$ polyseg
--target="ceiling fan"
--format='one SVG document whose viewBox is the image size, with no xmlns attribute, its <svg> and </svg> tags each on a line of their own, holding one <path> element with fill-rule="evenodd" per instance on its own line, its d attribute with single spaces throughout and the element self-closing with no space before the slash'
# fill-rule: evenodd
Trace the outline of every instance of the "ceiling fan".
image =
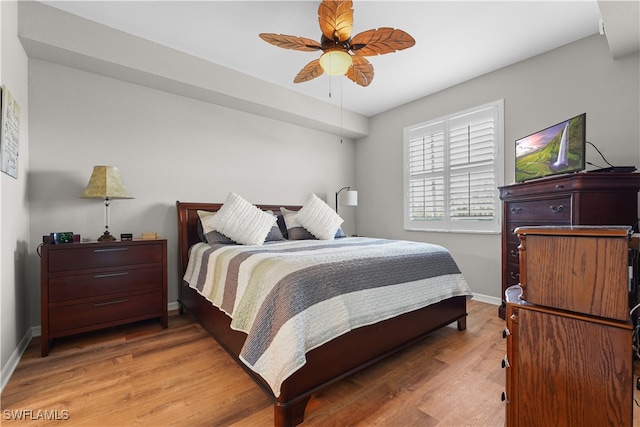
<svg viewBox="0 0 640 427">
<path fill-rule="evenodd" d="M 321 57 L 310 62 L 300 71 L 294 79 L 294 83 L 302 83 L 313 79 L 325 73 L 332 75 L 343 75 L 361 86 L 368 86 L 374 78 L 373 65 L 364 57 L 389 53 L 405 49 L 414 46 L 415 42 L 412 36 L 402 30 L 386 27 L 368 30 L 351 37 L 353 26 L 353 2 L 349 0 L 341 0 L 337 1 L 323 0 L 318 9 L 318 16 L 319 24 L 322 34 L 320 42 L 307 38 L 288 35 L 269 33 L 263 33 L 259 35 L 264 41 L 282 48 L 303 51 L 323 51 Z"/>
</svg>

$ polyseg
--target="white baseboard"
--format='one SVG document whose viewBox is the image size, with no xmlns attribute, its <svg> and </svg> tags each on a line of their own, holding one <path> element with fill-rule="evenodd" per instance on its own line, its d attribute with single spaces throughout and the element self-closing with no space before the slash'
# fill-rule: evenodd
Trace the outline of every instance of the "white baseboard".
<svg viewBox="0 0 640 427">
<path fill-rule="evenodd" d="M 33 336 L 32 328 L 27 330 L 27 331 L 3 368 L 0 374 L 0 393 L 3 392 L 6 385 L 9 381 L 19 362 L 22 356 Z"/>
<path fill-rule="evenodd" d="M 480 302 L 492 304 L 498 306 L 502 305 L 502 300 L 499 298 L 487 295 L 480 294 L 474 293 L 473 298 L 473 299 L 478 301 Z"/>
</svg>

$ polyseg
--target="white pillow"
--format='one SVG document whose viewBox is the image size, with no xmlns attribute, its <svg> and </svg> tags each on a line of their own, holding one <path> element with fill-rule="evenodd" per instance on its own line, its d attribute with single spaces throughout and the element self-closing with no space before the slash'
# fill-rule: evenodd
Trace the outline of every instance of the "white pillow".
<svg viewBox="0 0 640 427">
<path fill-rule="evenodd" d="M 317 238 L 307 230 L 298 222 L 297 217 L 297 211 L 289 210 L 281 206 L 280 211 L 283 216 L 288 235 L 288 240 L 314 240 Z"/>
<path fill-rule="evenodd" d="M 227 197 L 223 205 L 213 217 L 210 222 L 211 226 L 221 233 L 238 243 L 248 245 L 262 245 L 264 242 L 269 232 L 276 222 L 276 217 L 261 210 L 235 193 L 231 192 Z"/>
<path fill-rule="evenodd" d="M 297 214 L 297 220 L 302 226 L 319 239 L 324 240 L 333 240 L 337 232 L 344 220 L 330 207 L 323 201 L 313 193 Z"/>
</svg>

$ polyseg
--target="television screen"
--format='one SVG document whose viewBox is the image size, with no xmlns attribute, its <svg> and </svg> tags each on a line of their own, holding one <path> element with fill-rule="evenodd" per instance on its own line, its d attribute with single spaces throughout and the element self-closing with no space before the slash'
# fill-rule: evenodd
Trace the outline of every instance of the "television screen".
<svg viewBox="0 0 640 427">
<path fill-rule="evenodd" d="M 520 182 L 552 175 L 581 171 L 585 169 L 586 127 L 586 112 L 575 117 L 525 137 L 516 140 L 515 153 L 515 182 Z"/>
</svg>

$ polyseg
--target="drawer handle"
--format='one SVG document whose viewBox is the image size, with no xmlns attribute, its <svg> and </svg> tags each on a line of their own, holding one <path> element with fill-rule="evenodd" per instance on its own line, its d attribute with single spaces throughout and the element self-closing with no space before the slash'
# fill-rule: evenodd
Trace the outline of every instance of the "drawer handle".
<svg viewBox="0 0 640 427">
<path fill-rule="evenodd" d="M 552 205 L 548 207 L 552 212 L 557 213 L 562 212 L 564 208 L 563 205 L 558 205 L 557 207 L 553 205 Z"/>
<path fill-rule="evenodd" d="M 563 189 L 564 187 L 564 185 L 560 184 L 556 184 L 555 187 L 557 189 Z"/>
<path fill-rule="evenodd" d="M 94 249 L 95 254 L 96 253 L 107 252 L 124 251 L 128 251 L 128 247 L 124 247 L 120 248 L 112 248 Z"/>
<path fill-rule="evenodd" d="M 517 251 L 511 250 L 510 253 L 512 257 L 517 257 L 515 258 L 519 257 L 519 251 Z"/>
<path fill-rule="evenodd" d="M 504 370 L 504 368 L 508 368 L 512 366 L 509 364 L 507 356 L 505 356 L 502 361 L 501 364 L 501 366 Z"/>
<path fill-rule="evenodd" d="M 94 304 L 94 307 L 104 306 L 108 305 L 117 304 L 121 303 L 128 302 L 128 299 L 120 299 L 122 300 L 117 300 L 99 303 Z"/>
<path fill-rule="evenodd" d="M 522 208 L 520 207 L 514 207 L 510 208 L 511 213 L 514 214 L 519 214 L 522 210 Z"/>
<path fill-rule="evenodd" d="M 516 280 L 518 280 L 520 275 L 519 273 L 510 272 L 511 279 Z"/>
<path fill-rule="evenodd" d="M 511 333 L 509 329 L 508 328 L 504 328 L 502 334 L 502 338 L 505 339 L 509 336 L 511 335 Z"/>
<path fill-rule="evenodd" d="M 128 275 L 128 272 L 117 272 L 113 273 L 107 273 L 95 275 L 94 276 L 95 279 L 106 278 L 121 276 L 125 276 Z"/>
</svg>

